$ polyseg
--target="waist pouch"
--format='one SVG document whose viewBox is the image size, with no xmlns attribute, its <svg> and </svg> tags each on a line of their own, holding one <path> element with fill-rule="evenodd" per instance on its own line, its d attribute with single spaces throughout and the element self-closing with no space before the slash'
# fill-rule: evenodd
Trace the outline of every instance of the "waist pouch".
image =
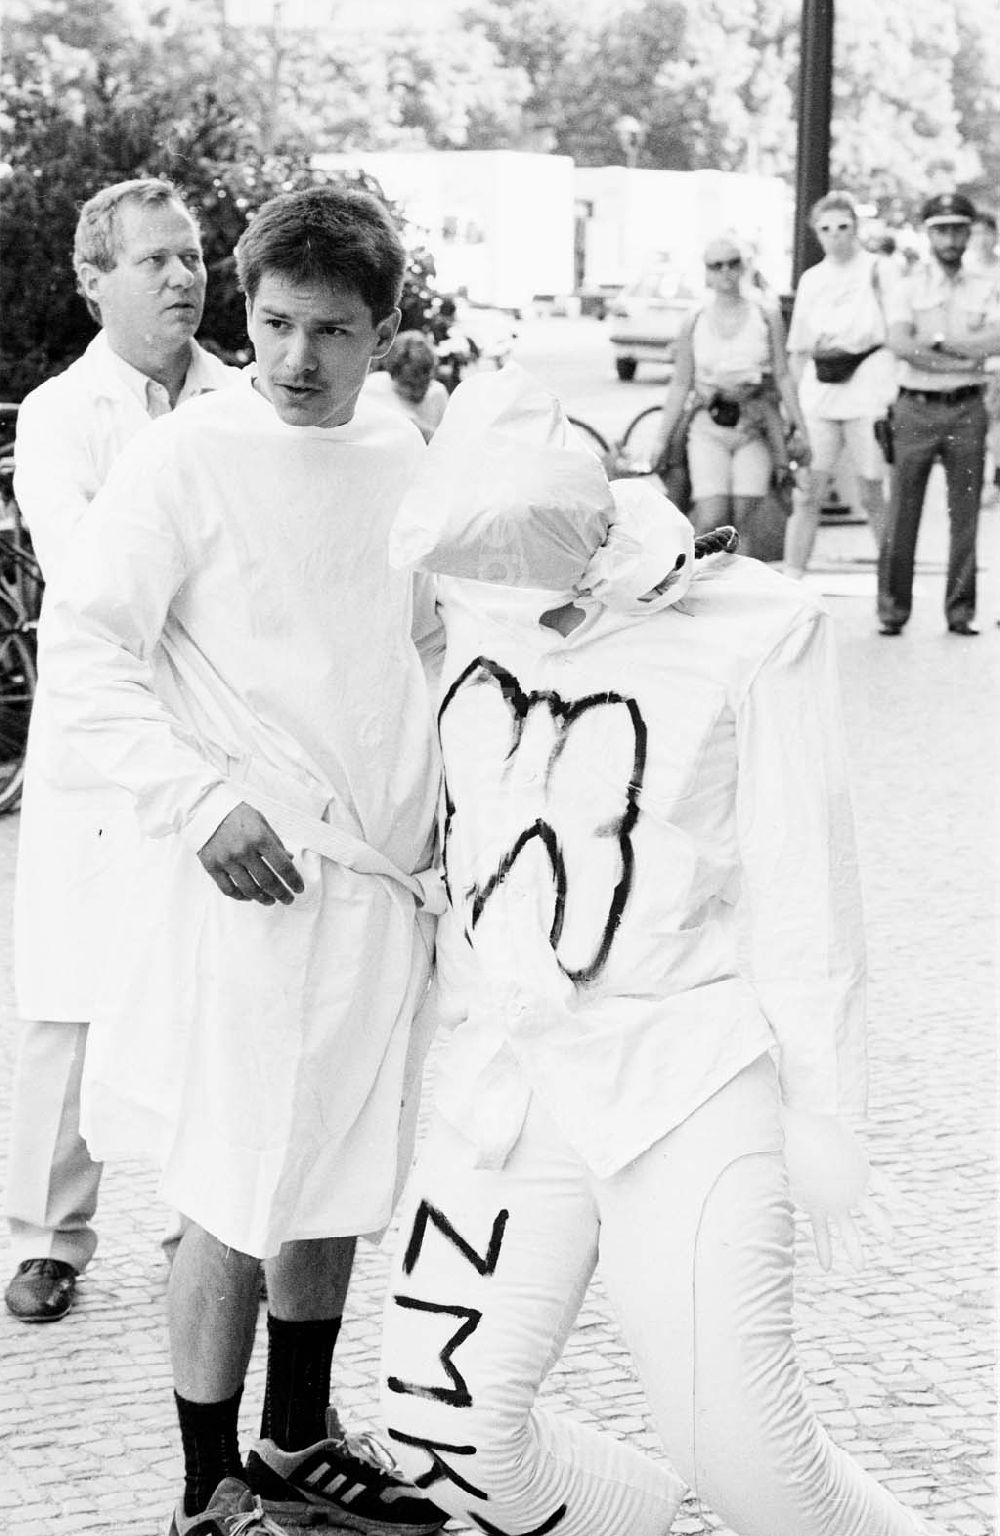
<svg viewBox="0 0 1000 1536">
<path fill-rule="evenodd" d="M 720 395 L 716 395 L 707 403 L 706 408 L 711 419 L 718 425 L 724 427 L 735 427 L 740 419 L 740 402 L 726 399 Z"/>
<path fill-rule="evenodd" d="M 861 352 L 855 353 L 842 350 L 834 350 L 812 354 L 817 380 L 822 383 L 840 383 L 848 380 L 864 360 L 880 349 L 882 344 L 877 344 Z"/>
</svg>

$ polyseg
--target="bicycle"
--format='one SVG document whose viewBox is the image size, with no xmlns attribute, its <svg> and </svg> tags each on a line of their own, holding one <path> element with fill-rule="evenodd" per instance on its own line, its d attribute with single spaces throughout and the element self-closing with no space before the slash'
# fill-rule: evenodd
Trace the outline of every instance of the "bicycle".
<svg viewBox="0 0 1000 1536">
<path fill-rule="evenodd" d="M 36 636 L 43 586 L 42 576 L 13 491 L 13 445 L 0 446 L 0 813 L 12 811 L 19 803 L 23 782 L 29 723 L 37 684 L 37 653 Z"/>
<path fill-rule="evenodd" d="M 609 443 L 599 431 L 584 420 L 571 416 L 566 417 L 571 425 L 582 437 L 587 447 L 606 465 L 611 451 Z"/>
</svg>

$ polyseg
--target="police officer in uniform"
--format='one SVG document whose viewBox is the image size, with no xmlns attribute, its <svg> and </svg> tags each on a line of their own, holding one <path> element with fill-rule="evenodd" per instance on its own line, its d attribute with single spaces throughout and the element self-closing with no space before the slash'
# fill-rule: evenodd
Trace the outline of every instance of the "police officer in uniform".
<svg viewBox="0 0 1000 1536">
<path fill-rule="evenodd" d="M 987 419 L 983 401 L 985 359 L 1000 352 L 1000 283 L 996 275 L 968 270 L 962 265 L 976 209 L 964 195 L 950 193 L 933 196 L 923 207 L 922 218 L 930 246 L 930 258 L 898 283 L 887 296 L 888 342 L 900 361 L 898 399 L 893 412 L 895 455 L 887 527 L 879 558 L 878 615 L 882 635 L 899 636 L 911 612 L 915 548 L 928 476 L 936 459 L 942 463 L 946 476 L 950 542 L 945 594 L 946 621 L 951 634 L 973 636 L 976 593 L 976 536 L 983 480 Z"/>
</svg>

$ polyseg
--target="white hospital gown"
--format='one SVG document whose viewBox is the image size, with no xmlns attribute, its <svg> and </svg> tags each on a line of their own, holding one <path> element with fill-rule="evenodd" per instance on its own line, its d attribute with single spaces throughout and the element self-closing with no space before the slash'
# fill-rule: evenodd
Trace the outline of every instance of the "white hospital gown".
<svg viewBox="0 0 1000 1536">
<path fill-rule="evenodd" d="M 94 1008 L 84 1089 L 83 1129 L 95 1158 L 152 1157 L 161 1165 L 164 1197 L 228 1244 L 264 1257 L 288 1239 L 352 1234 L 377 1228 L 389 1214 L 396 1173 L 397 1133 L 411 1020 L 426 985 L 432 924 L 398 882 L 345 869 L 283 833 L 307 887 L 291 906 L 266 908 L 225 898 L 195 856 L 231 808 L 262 793 L 351 833 L 409 873 L 427 865 L 438 777 L 427 688 L 412 639 L 412 579 L 386 564 L 387 529 L 423 446 L 410 424 L 362 404 L 348 425 L 324 429 L 287 427 L 251 385 L 250 371 L 235 386 L 154 424 L 119 460 L 81 529 L 67 577 L 53 593 L 44 662 L 59 721 L 94 767 L 130 791 L 145 838 L 122 897 L 101 991 Z"/>
</svg>

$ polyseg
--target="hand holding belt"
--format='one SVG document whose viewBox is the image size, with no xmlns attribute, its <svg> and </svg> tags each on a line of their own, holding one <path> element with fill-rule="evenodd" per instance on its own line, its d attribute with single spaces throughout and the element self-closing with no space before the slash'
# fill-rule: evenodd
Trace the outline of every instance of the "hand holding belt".
<svg viewBox="0 0 1000 1536">
<path fill-rule="evenodd" d="M 407 875 L 383 853 L 361 839 L 311 813 L 289 805 L 244 781 L 229 779 L 242 798 L 268 819 L 277 834 L 355 872 L 379 876 L 395 881 L 413 895 L 418 908 L 436 916 L 443 914 L 447 907 L 447 899 L 441 872 L 434 866 Z"/>
</svg>

